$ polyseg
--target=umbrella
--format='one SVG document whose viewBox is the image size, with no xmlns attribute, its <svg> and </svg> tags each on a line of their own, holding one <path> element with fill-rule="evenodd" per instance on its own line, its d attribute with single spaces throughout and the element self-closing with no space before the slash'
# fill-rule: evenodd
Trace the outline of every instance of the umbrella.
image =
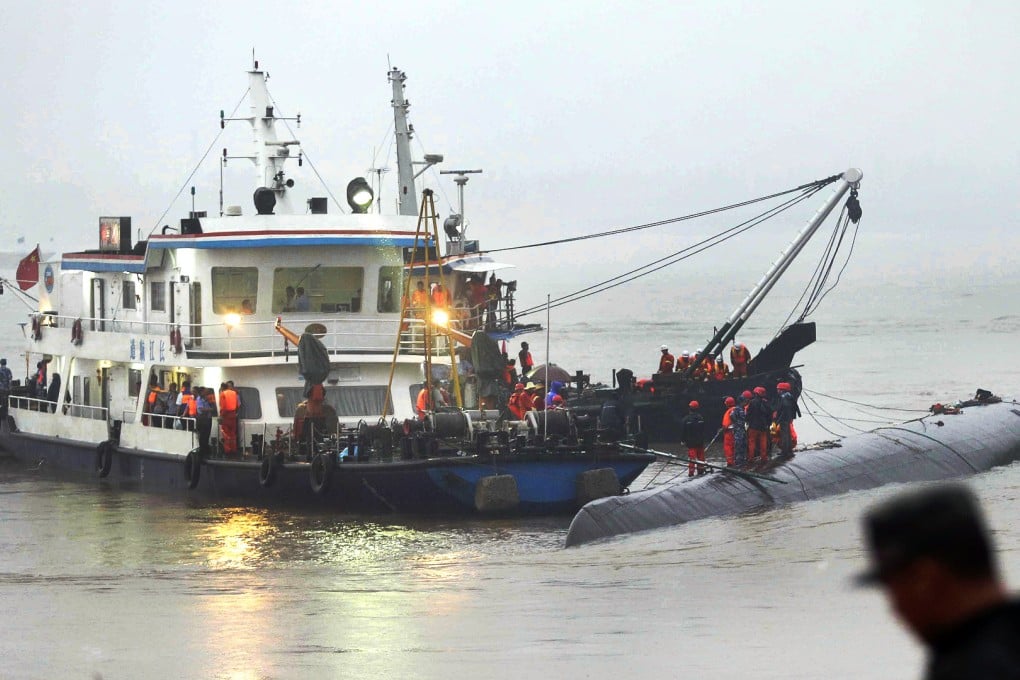
<svg viewBox="0 0 1020 680">
<path fill-rule="evenodd" d="M 573 379 L 573 375 L 566 370 L 554 363 L 546 365 L 544 364 L 534 368 L 528 375 L 528 379 L 534 382 L 541 380 L 545 385 L 549 385 L 553 381 L 559 381 L 567 383 Z"/>
</svg>

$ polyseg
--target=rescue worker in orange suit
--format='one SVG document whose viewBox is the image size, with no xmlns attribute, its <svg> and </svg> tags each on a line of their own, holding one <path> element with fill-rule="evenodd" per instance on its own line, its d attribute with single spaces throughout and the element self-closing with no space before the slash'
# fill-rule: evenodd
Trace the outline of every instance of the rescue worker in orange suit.
<svg viewBox="0 0 1020 680">
<path fill-rule="evenodd" d="M 530 394 L 531 401 L 529 410 L 541 411 L 545 411 L 544 386 L 542 383 L 534 384 L 529 382 L 526 388 Z"/>
<path fill-rule="evenodd" d="M 516 420 L 523 420 L 528 409 L 530 409 L 531 398 L 525 390 L 525 385 L 522 383 L 517 383 L 508 401 L 508 408 Z"/>
<path fill-rule="evenodd" d="M 747 406 L 748 446 L 748 462 L 754 462 L 757 458 L 764 462 L 768 460 L 769 442 L 768 432 L 771 420 L 771 409 L 767 401 L 767 392 L 764 387 L 754 387 L 753 395 Z"/>
<path fill-rule="evenodd" d="M 694 367 L 692 375 L 695 380 L 705 380 L 704 364 L 700 352 L 695 352 L 691 358 L 691 363 Z"/>
<path fill-rule="evenodd" d="M 235 456 L 238 452 L 237 433 L 239 400 L 237 393 L 229 383 L 221 383 L 219 397 L 220 432 L 224 456 Z"/>
<path fill-rule="evenodd" d="M 733 466 L 736 464 L 735 457 L 734 411 L 738 408 L 734 397 L 726 397 L 724 404 L 726 408 L 722 419 L 723 437 L 723 448 L 727 466 Z"/>
<path fill-rule="evenodd" d="M 449 308 L 451 300 L 450 296 L 447 290 L 443 287 L 441 283 L 438 283 L 434 288 L 432 292 L 432 305 L 439 308 L 444 309 Z"/>
<path fill-rule="evenodd" d="M 701 367 L 702 375 L 704 380 L 713 380 L 715 373 L 715 364 L 713 361 L 711 356 L 705 356 L 701 361 Z"/>
<path fill-rule="evenodd" d="M 717 357 L 713 373 L 713 379 L 719 381 L 726 380 L 729 376 L 729 369 L 722 357 Z"/>
<path fill-rule="evenodd" d="M 413 309 L 418 310 L 418 315 L 421 316 L 427 304 L 428 298 L 428 294 L 425 289 L 424 282 L 419 280 L 417 284 L 416 290 L 412 292 L 410 304 Z"/>
<path fill-rule="evenodd" d="M 748 374 L 748 368 L 751 357 L 749 351 L 745 345 L 734 340 L 734 344 L 730 351 L 730 355 L 732 368 L 732 376 L 736 378 L 741 377 L 746 377 Z"/>
<path fill-rule="evenodd" d="M 193 419 L 197 417 L 197 406 L 194 395 L 191 390 L 191 381 L 185 381 L 182 385 L 182 389 L 179 396 L 181 405 L 178 414 L 179 417 Z M 194 420 L 188 420 L 186 423 L 186 429 L 190 431 L 194 431 Z"/>
<path fill-rule="evenodd" d="M 416 403 L 416 413 L 419 420 L 424 421 L 428 412 L 433 410 L 433 396 L 430 382 L 426 381 L 417 396 Z"/>
<path fill-rule="evenodd" d="M 678 359 L 677 357 L 676 366 L 676 372 L 682 372 L 686 370 L 691 364 L 691 357 L 689 351 L 684 351 Z"/>
<path fill-rule="evenodd" d="M 152 375 L 150 378 L 149 392 L 146 399 L 145 414 L 143 417 L 143 425 L 154 425 L 158 427 L 163 426 L 160 422 L 153 423 L 148 414 L 153 414 L 160 394 L 164 392 L 160 387 L 156 376 Z"/>
<path fill-rule="evenodd" d="M 661 354 L 659 362 L 658 373 L 674 373 L 675 360 L 673 355 L 669 353 L 667 345 L 662 345 L 660 349 L 661 350 Z"/>
<path fill-rule="evenodd" d="M 689 413 L 683 420 L 681 424 L 682 440 L 688 448 L 689 465 L 688 467 L 689 477 L 694 477 L 696 468 L 699 475 L 705 474 L 706 468 L 700 464 L 695 463 L 705 463 L 705 449 L 704 445 L 705 435 L 705 425 L 704 420 L 699 411 L 700 403 L 692 400 L 689 404 Z"/>
<path fill-rule="evenodd" d="M 518 364 L 520 371 L 520 375 L 521 379 L 527 379 L 534 367 L 534 361 L 529 350 L 529 344 L 526 342 L 521 342 L 521 349 L 518 355 Z"/>
</svg>

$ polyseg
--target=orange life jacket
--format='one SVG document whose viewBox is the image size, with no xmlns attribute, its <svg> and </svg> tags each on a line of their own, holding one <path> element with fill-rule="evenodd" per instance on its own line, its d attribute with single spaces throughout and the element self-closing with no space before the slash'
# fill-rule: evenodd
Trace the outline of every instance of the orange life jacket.
<svg viewBox="0 0 1020 680">
<path fill-rule="evenodd" d="M 432 304 L 435 306 L 445 308 L 449 306 L 450 300 L 449 293 L 444 289 L 437 288 L 432 292 Z"/>
<path fill-rule="evenodd" d="M 197 404 L 194 395 L 191 393 L 182 393 L 181 398 L 182 406 L 185 406 L 185 415 L 189 417 L 193 417 L 197 415 Z"/>
<path fill-rule="evenodd" d="M 725 429 L 732 429 L 732 413 L 736 406 L 732 407 L 729 407 L 724 414 L 722 420 L 722 427 Z"/>
<path fill-rule="evenodd" d="M 431 401 L 428 388 L 422 388 L 417 397 L 416 404 L 419 419 L 424 421 L 426 412 L 429 410 Z"/>
<path fill-rule="evenodd" d="M 411 307 L 425 307 L 427 303 L 427 299 L 428 297 L 426 291 L 417 289 L 412 293 L 411 300 Z"/>
<path fill-rule="evenodd" d="M 666 352 L 661 355 L 658 372 L 663 373 L 672 373 L 674 370 L 674 356 Z"/>
</svg>

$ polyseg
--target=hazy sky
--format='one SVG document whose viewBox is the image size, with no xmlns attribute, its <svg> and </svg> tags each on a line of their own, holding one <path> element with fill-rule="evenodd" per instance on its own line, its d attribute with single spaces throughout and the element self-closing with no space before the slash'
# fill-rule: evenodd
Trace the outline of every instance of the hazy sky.
<svg viewBox="0 0 1020 680">
<path fill-rule="evenodd" d="M 54 234 L 56 251 L 93 246 L 99 214 L 131 214 L 139 227 L 152 228 L 218 131 L 218 110 L 230 111 L 244 92 L 252 47 L 271 76 L 269 87 L 284 114 L 303 113 L 299 138 L 338 198 L 351 176 L 364 175 L 392 123 L 386 60 L 407 71 L 411 117 L 425 150 L 446 154 L 445 168 L 484 168 L 467 187 L 471 235 L 494 247 L 662 219 L 780 190 L 856 166 L 865 171 L 861 199 L 866 213 L 854 276 L 904 270 L 934 277 L 951 268 L 986 268 L 1006 276 L 1016 270 L 1020 107 L 1014 82 L 1020 70 L 1020 2 L 536 3 L 177 2 L 169 3 L 21 3 L 6 7 L 0 33 L 3 81 L 0 225 L 5 246 L 16 233 L 44 242 Z M 503 256 L 522 264 L 521 276 L 539 274 L 552 294 L 666 253 L 739 220 L 723 217 L 552 251 L 548 249 Z M 815 200 L 794 216 L 732 251 L 754 281 L 820 202 Z M 227 167 L 228 203 L 242 204 L 250 214 L 251 166 L 238 160 Z M 196 174 L 197 208 L 217 211 L 218 169 L 214 157 Z M 661 275 L 664 286 L 719 267 L 721 258 L 707 255 Z M 291 166 L 299 198 L 324 194 L 308 167 Z M 250 133 L 238 123 L 215 146 L 243 154 Z M 392 207 L 396 162 L 391 154 L 383 201 Z M 184 194 L 163 222 L 175 223 L 191 206 Z M 442 190 L 455 202 L 454 184 L 444 177 Z"/>
</svg>

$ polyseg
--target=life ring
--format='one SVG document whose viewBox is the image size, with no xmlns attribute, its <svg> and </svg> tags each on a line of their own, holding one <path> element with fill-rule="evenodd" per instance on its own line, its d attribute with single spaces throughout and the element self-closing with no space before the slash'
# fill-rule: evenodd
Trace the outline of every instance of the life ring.
<svg viewBox="0 0 1020 680">
<path fill-rule="evenodd" d="M 200 480 L 202 460 L 198 449 L 194 449 L 187 454 L 184 462 L 185 468 L 185 479 L 188 483 L 188 489 L 195 489 L 198 485 Z"/>
<path fill-rule="evenodd" d="M 40 318 L 37 316 L 33 316 L 32 321 L 32 334 L 33 340 L 38 341 L 42 339 L 41 322 Z"/>
<path fill-rule="evenodd" d="M 272 487 L 275 482 L 277 474 L 277 470 L 280 465 L 277 455 L 265 454 L 262 459 L 259 470 L 259 484 L 264 488 Z"/>
<path fill-rule="evenodd" d="M 332 457 L 328 454 L 316 453 L 312 459 L 310 467 L 310 484 L 313 492 L 319 495 L 324 494 L 328 489 L 330 484 L 333 468 Z"/>
<path fill-rule="evenodd" d="M 98 444 L 96 451 L 96 461 L 95 466 L 97 474 L 100 478 L 104 478 L 108 476 L 112 467 L 112 457 L 114 446 L 112 442 L 108 440 Z"/>
<path fill-rule="evenodd" d="M 79 317 L 73 323 L 71 331 L 71 341 L 73 345 L 80 346 L 83 341 L 83 334 L 82 321 Z"/>
</svg>

